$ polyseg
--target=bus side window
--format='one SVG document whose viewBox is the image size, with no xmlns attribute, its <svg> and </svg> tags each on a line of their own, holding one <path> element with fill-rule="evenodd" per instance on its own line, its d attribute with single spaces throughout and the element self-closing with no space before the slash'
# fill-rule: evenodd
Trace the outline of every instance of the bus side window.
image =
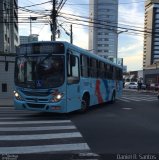
<svg viewBox="0 0 159 160">
<path fill-rule="evenodd" d="M 97 78 L 97 73 L 98 61 L 96 59 L 92 58 L 90 58 L 90 77 Z"/>
<path fill-rule="evenodd" d="M 68 68 L 67 66 L 68 70 L 68 77 L 67 78 L 68 84 L 78 83 L 80 78 L 79 77 L 79 58 L 76 56 L 72 54 L 69 54 L 68 57 Z"/>
<path fill-rule="evenodd" d="M 105 69 L 104 62 L 99 62 L 98 71 L 98 77 L 104 79 L 105 77 Z"/>
<path fill-rule="evenodd" d="M 81 76 L 84 77 L 89 77 L 89 60 L 87 56 L 83 55 L 80 56 L 81 62 Z"/>
</svg>

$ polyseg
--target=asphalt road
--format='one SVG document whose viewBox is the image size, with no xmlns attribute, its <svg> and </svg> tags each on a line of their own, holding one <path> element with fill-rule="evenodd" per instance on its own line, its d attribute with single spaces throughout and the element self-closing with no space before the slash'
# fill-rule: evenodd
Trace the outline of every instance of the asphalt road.
<svg viewBox="0 0 159 160">
<path fill-rule="evenodd" d="M 6 108 L 5 107 L 0 108 L 0 154 L 3 153 L 0 159 L 6 159 L 8 158 L 18 160 L 25 160 L 44 159 L 48 160 L 52 159 L 61 160 L 80 160 L 89 159 L 93 160 L 106 159 L 159 159 L 159 155 L 154 155 L 159 153 L 159 129 L 158 125 L 159 121 L 159 102 L 155 94 L 134 92 L 130 91 L 124 91 L 122 98 L 117 100 L 116 103 L 112 104 L 108 103 L 91 107 L 86 113 L 82 114 L 75 112 L 68 114 L 42 113 L 27 111 L 15 111 L 12 107 Z M 144 153 L 148 157 L 143 157 Z M 10 154 L 5 154 L 10 151 Z M 23 155 L 19 154 L 23 152 Z"/>
<path fill-rule="evenodd" d="M 159 102 L 157 99 L 155 94 L 147 93 L 141 93 L 129 91 L 123 92 L 123 98 L 117 100 L 115 104 L 107 104 L 99 105 L 94 107 L 84 114 L 73 114 L 69 116 L 74 123 L 82 134 L 84 138 L 94 153 L 105 155 L 105 154 L 138 153 L 159 153 Z"/>
</svg>

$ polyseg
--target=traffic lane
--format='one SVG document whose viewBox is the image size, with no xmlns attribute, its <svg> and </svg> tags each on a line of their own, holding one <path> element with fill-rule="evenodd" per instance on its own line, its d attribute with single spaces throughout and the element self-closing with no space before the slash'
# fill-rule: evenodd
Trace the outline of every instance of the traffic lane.
<svg viewBox="0 0 159 160">
<path fill-rule="evenodd" d="M 112 153 L 158 153 L 159 143 L 158 135 L 159 135 L 158 123 L 159 121 L 159 112 L 158 101 L 150 102 L 130 102 L 130 103 L 118 101 L 114 104 L 109 104 L 99 105 L 94 107 L 84 114 L 71 114 L 69 118 L 73 121 L 80 131 L 93 152 L 101 154 Z"/>
</svg>

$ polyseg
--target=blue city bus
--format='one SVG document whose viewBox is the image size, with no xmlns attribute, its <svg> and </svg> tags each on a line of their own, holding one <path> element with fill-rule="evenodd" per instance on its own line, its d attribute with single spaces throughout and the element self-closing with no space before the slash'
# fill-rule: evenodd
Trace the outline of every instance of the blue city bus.
<svg viewBox="0 0 159 160">
<path fill-rule="evenodd" d="M 15 109 L 22 110 L 32 110 L 46 112 L 51 112 L 66 113 L 71 112 L 77 110 L 82 111 L 86 111 L 90 107 L 94 105 L 110 101 L 113 102 L 122 95 L 122 89 L 123 85 L 122 78 L 122 66 L 116 64 L 106 59 L 89 52 L 76 46 L 66 42 L 57 41 L 57 42 L 52 41 L 46 42 L 37 42 L 25 44 L 20 45 L 17 50 L 17 54 L 15 64 L 15 69 L 14 80 L 15 84 L 14 99 L 14 103 Z"/>
</svg>

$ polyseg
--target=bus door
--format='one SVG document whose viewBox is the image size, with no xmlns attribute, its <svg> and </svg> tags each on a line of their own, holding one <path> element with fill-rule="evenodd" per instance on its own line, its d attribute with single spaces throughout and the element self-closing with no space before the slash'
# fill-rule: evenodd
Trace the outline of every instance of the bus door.
<svg viewBox="0 0 159 160">
<path fill-rule="evenodd" d="M 79 59 L 78 55 L 77 55 L 71 51 L 67 51 L 69 52 L 67 58 L 67 112 L 75 110 L 80 109 L 81 104 L 80 97 L 80 80 L 79 63 Z"/>
</svg>

